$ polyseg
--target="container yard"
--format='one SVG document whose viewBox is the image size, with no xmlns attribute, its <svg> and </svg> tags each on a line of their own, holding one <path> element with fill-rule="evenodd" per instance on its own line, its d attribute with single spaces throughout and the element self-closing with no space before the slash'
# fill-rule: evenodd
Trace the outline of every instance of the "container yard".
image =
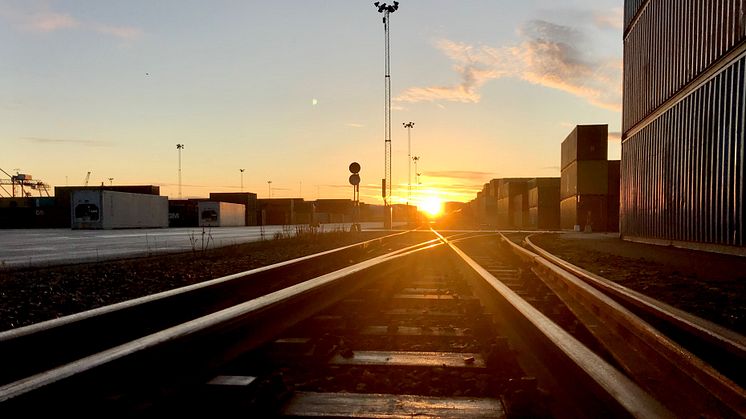
<svg viewBox="0 0 746 419">
<path fill-rule="evenodd" d="M 489 2 L 398 2 L 234 2 L 96 2 L 95 8 L 64 0 L 0 2 L 1 31 L 12 43 L 0 68 L 0 112 L 12 123 L 0 126 L 0 419 L 21 417 L 496 418 L 746 418 L 746 0 L 648 0 Z"/>
</svg>

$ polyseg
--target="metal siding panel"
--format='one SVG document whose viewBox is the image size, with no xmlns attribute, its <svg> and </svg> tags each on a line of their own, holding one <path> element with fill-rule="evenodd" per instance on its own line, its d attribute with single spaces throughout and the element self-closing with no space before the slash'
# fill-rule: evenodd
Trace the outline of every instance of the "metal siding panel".
<svg viewBox="0 0 746 419">
<path fill-rule="evenodd" d="M 736 138 L 738 139 L 738 166 L 738 177 L 736 180 L 738 184 L 738 197 L 737 201 L 741 211 L 737 211 L 738 215 L 738 225 L 739 229 L 738 236 L 738 245 L 743 247 L 746 233 L 746 227 L 744 224 L 746 208 L 744 201 L 745 198 L 744 193 L 744 165 L 746 161 L 744 161 L 744 148 L 746 148 L 746 124 L 742 121 L 746 121 L 746 74 L 746 59 L 742 58 L 738 66 L 737 90 L 740 97 L 738 100 L 739 106 L 737 112 L 738 117 L 736 119 L 738 122 Z M 741 2 L 742 6 L 743 11 L 743 2 Z"/>
</svg>

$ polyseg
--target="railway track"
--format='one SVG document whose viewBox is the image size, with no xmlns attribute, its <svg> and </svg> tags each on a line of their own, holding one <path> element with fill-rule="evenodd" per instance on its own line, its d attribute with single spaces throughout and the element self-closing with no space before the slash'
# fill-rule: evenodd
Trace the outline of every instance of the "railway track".
<svg viewBox="0 0 746 419">
<path fill-rule="evenodd" d="M 537 247 L 527 237 L 526 242 L 531 251 L 525 249 L 501 235 L 502 242 L 528 266 L 561 300 L 594 337 L 610 360 L 629 376 L 680 416 L 746 417 L 746 391 L 742 388 L 746 358 L 746 338 L 738 334 L 633 291 L 570 264 Z"/>
<path fill-rule="evenodd" d="M 232 306 L 239 303 L 301 282 L 359 261 L 387 253 L 420 241 L 420 237 L 432 238 L 430 233 L 411 232 L 407 233 L 397 233 L 367 241 L 219 278 L 54 319 L 23 327 L 0 332 L 0 385 L 58 366 L 155 332 Z"/>
<path fill-rule="evenodd" d="M 743 412 L 737 385 L 731 399 L 709 395 L 687 405 L 686 415 L 676 403 L 681 394 L 674 397 L 658 394 L 650 376 L 639 378 L 597 332 L 598 324 L 586 324 L 589 316 L 568 303 L 536 265 L 536 258 L 508 244 L 494 245 L 495 235 L 461 233 L 447 238 L 427 232 L 411 246 L 347 261 L 338 269 L 308 275 L 290 285 L 255 295 L 243 294 L 217 307 L 208 307 L 226 296 L 218 287 L 212 291 L 212 300 L 190 316 L 183 314 L 145 330 L 128 330 L 130 338 L 81 348 L 70 342 L 66 359 L 52 367 L 18 369 L 14 377 L 0 388 L 0 412 L 48 413 L 71 412 L 113 416 L 238 413 L 268 416 L 394 417 L 590 417 L 740 416 Z M 189 311 L 183 307 L 206 298 L 207 294 L 170 303 L 174 313 Z M 280 281 L 282 270 L 267 269 L 263 280 Z M 33 343 L 34 331 L 19 335 L 19 342 Z M 132 317 L 124 311 L 116 324 L 123 325 Z M 692 391 L 692 387 L 675 383 L 674 391 Z M 99 327 L 105 331 L 107 321 L 102 317 Z M 14 343 L 10 336 L 0 346 Z"/>
</svg>

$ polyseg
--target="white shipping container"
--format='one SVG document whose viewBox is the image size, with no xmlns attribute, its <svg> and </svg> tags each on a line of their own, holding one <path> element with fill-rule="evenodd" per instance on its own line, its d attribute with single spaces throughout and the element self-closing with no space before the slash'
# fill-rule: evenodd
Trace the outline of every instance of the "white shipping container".
<svg viewBox="0 0 746 419">
<path fill-rule="evenodd" d="M 198 202 L 199 226 L 210 227 L 245 226 L 245 205 L 224 202 L 206 201 Z"/>
<path fill-rule="evenodd" d="M 120 192 L 101 190 L 73 190 L 71 196 L 71 225 L 73 229 L 112 229 L 135 228 L 163 228 L 168 227 L 168 198 L 164 196 Z"/>
</svg>

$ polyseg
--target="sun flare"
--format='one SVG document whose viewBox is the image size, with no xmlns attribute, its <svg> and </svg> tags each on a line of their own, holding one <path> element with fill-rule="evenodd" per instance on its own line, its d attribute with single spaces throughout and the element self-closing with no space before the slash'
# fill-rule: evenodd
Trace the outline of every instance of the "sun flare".
<svg viewBox="0 0 746 419">
<path fill-rule="evenodd" d="M 443 210 L 443 202 L 439 198 L 435 197 L 428 197 L 421 201 L 419 206 L 422 211 L 430 217 L 435 217 L 441 214 Z"/>
</svg>

